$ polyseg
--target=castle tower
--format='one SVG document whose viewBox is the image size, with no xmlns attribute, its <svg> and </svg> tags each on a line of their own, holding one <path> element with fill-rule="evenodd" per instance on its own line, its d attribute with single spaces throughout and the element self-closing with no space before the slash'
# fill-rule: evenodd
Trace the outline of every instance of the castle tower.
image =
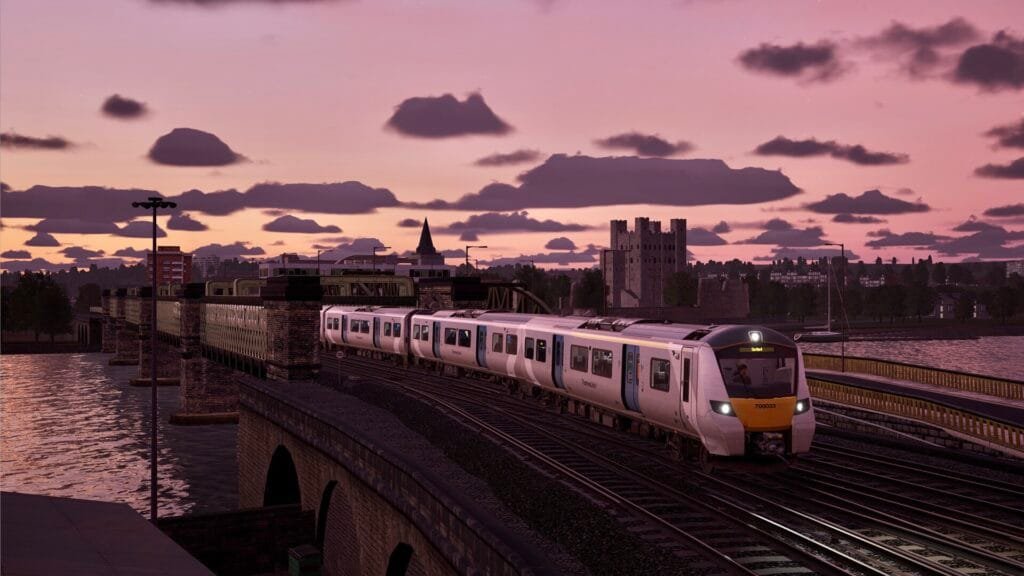
<svg viewBox="0 0 1024 576">
<path fill-rule="evenodd" d="M 671 219 L 669 232 L 662 232 L 661 222 L 638 216 L 634 222 L 634 231 L 629 231 L 625 220 L 611 220 L 610 225 L 610 248 L 602 253 L 601 264 L 605 285 L 607 306 L 615 308 L 646 307 L 654 308 L 664 306 L 664 288 L 672 274 L 686 269 L 686 219 Z"/>
</svg>

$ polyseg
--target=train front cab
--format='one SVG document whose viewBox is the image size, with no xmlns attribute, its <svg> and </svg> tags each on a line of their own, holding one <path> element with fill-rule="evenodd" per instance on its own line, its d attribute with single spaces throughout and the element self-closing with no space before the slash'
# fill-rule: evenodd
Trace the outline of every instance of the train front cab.
<svg viewBox="0 0 1024 576">
<path fill-rule="evenodd" d="M 748 458 L 791 458 L 809 449 L 814 429 L 814 417 L 809 393 L 803 373 L 802 359 L 794 343 L 782 334 L 768 329 L 743 326 L 734 326 L 713 333 L 704 339 L 713 352 L 714 362 L 703 375 L 721 383 L 716 392 L 708 392 L 705 421 L 713 430 L 704 430 L 709 452 L 719 456 L 742 456 Z"/>
</svg>

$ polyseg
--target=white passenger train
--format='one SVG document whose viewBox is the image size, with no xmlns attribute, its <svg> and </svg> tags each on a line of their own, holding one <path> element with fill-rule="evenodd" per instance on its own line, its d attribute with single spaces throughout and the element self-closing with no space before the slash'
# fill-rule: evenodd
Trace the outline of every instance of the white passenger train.
<svg viewBox="0 0 1024 576">
<path fill-rule="evenodd" d="M 793 341 L 771 329 L 737 325 L 698 326 L 625 319 L 535 315 L 471 310 L 420 310 L 408 308 L 324 306 L 321 312 L 321 338 L 326 347 L 364 351 L 391 356 L 414 364 L 444 366 L 503 377 L 559 394 L 700 442 L 704 454 L 719 457 L 774 455 L 789 457 L 808 451 L 816 425 L 801 358 Z"/>
</svg>

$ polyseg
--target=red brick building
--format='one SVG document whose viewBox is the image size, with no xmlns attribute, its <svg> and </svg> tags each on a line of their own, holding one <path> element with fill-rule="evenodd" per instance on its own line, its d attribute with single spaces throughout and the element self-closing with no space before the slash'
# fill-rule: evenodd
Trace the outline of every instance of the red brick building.
<svg viewBox="0 0 1024 576">
<path fill-rule="evenodd" d="M 157 284 L 184 284 L 191 281 L 192 257 L 191 253 L 183 253 L 179 246 L 158 246 L 156 255 L 157 277 Z M 147 279 L 152 278 L 154 257 L 150 252 L 147 256 Z"/>
</svg>

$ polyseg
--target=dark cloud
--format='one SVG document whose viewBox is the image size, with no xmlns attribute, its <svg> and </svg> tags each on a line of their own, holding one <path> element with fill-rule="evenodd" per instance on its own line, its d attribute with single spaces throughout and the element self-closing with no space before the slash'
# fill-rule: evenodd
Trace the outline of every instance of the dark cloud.
<svg viewBox="0 0 1024 576">
<path fill-rule="evenodd" d="M 975 169 L 975 174 L 982 177 L 1004 179 L 1024 179 L 1024 157 L 1021 157 L 1008 164 L 987 164 Z"/>
<path fill-rule="evenodd" d="M 472 215 L 464 221 L 458 221 L 445 226 L 436 228 L 436 232 L 443 233 L 460 234 L 467 231 L 481 233 L 557 232 L 584 231 L 592 227 L 579 224 L 563 223 L 553 220 L 538 220 L 530 217 L 526 211 L 505 213 L 493 212 Z"/>
<path fill-rule="evenodd" d="M 397 225 L 402 228 L 420 228 L 422 225 L 422 221 L 412 218 L 406 218 L 399 221 Z"/>
<path fill-rule="evenodd" d="M 114 252 L 114 256 L 133 258 L 146 258 L 150 250 L 138 250 L 130 247 L 126 247 L 118 250 Z"/>
<path fill-rule="evenodd" d="M 76 262 L 90 259 L 105 255 L 104 250 L 93 250 L 82 247 L 74 246 L 68 246 L 59 251 L 68 258 L 76 261 Z"/>
<path fill-rule="evenodd" d="M 836 215 L 832 218 L 832 222 L 841 223 L 870 224 L 882 223 L 886 220 L 871 216 L 860 216 L 847 213 L 841 213 Z"/>
<path fill-rule="evenodd" d="M 481 134 L 501 135 L 509 132 L 513 129 L 492 111 L 479 93 L 472 93 L 462 103 L 449 93 L 439 97 L 415 97 L 407 99 L 400 104 L 387 123 L 389 127 L 404 135 L 427 138 L 439 138 Z"/>
<path fill-rule="evenodd" d="M 921 78 L 929 76 L 950 62 L 948 50 L 978 39 L 981 35 L 975 27 L 962 18 L 957 17 L 941 25 L 917 28 L 895 21 L 886 29 L 875 35 L 861 39 L 858 44 L 887 59 L 895 59 L 900 62 L 901 69 L 912 78 Z"/>
<path fill-rule="evenodd" d="M 993 137 L 997 139 L 997 146 L 1007 148 L 1024 148 L 1024 118 L 1019 122 L 995 127 L 986 132 L 985 136 Z"/>
<path fill-rule="evenodd" d="M 50 247 L 60 246 L 60 244 L 55 237 L 48 233 L 42 232 L 38 232 L 37 234 L 24 243 L 27 246 Z"/>
<path fill-rule="evenodd" d="M 211 8 L 235 4 L 267 4 L 280 5 L 295 4 L 299 5 L 304 4 L 330 3 L 343 1 L 347 0 L 150 0 L 150 2 L 158 4 L 172 4 L 191 5 Z"/>
<path fill-rule="evenodd" d="M 888 152 L 878 152 L 870 151 L 861 145 L 844 145 L 831 140 L 827 141 L 819 141 L 813 138 L 802 140 L 792 140 L 780 135 L 770 141 L 760 144 L 754 151 L 757 155 L 768 156 L 776 155 L 794 157 L 806 157 L 828 155 L 834 158 L 845 160 L 861 165 L 885 165 L 900 164 L 909 162 L 909 156 L 905 154 Z"/>
<path fill-rule="evenodd" d="M 1001 230 L 1001 227 L 979 220 L 976 216 L 971 215 L 968 220 L 954 227 L 952 231 L 965 232 L 989 231 L 994 230 Z"/>
<path fill-rule="evenodd" d="M 687 229 L 687 238 L 686 236 L 687 245 L 696 246 L 715 246 L 727 244 L 727 241 L 714 232 L 700 227 Z"/>
<path fill-rule="evenodd" d="M 721 234 L 730 232 L 733 230 L 728 223 L 724 221 L 720 221 L 720 222 L 710 229 L 711 231 L 717 234 Z"/>
<path fill-rule="evenodd" d="M 957 230 L 978 230 L 972 234 L 936 243 L 929 246 L 930 250 L 935 250 L 944 255 L 957 255 L 972 254 L 979 258 L 1009 258 L 1024 257 L 1024 246 L 1008 246 L 1006 245 L 1024 240 L 1024 231 L 1008 231 L 1002 227 L 992 225 L 976 220 L 969 220 L 955 229 Z"/>
<path fill-rule="evenodd" d="M 535 264 L 552 264 L 566 266 L 574 264 L 591 264 L 597 261 L 594 253 L 587 251 L 582 252 L 570 251 L 557 251 L 548 253 L 522 254 L 517 257 L 501 257 L 490 260 L 481 260 L 480 264 L 488 266 L 516 265 L 531 261 Z"/>
<path fill-rule="evenodd" d="M 377 238 L 368 237 L 354 238 L 348 242 L 343 242 L 339 244 L 326 253 L 321 254 L 322 261 L 336 261 L 354 255 L 372 255 L 374 247 L 383 247 L 386 245 Z M 377 252 L 378 257 L 383 256 L 384 252 Z"/>
<path fill-rule="evenodd" d="M 1018 90 L 1024 87 L 1024 39 L 1019 39 L 1004 30 L 995 34 L 990 42 L 976 45 L 967 49 L 960 57 L 953 74 L 954 81 L 973 84 L 987 91 L 996 91 L 1004 89 Z"/>
<path fill-rule="evenodd" d="M 686 206 L 717 204 L 750 204 L 782 199 L 798 194 L 800 190 L 781 172 L 755 168 L 731 169 L 722 160 L 618 157 L 597 158 L 586 156 L 557 154 L 550 157 L 541 165 L 528 170 L 518 177 L 520 184 L 516 186 L 500 183 L 489 184 L 476 193 L 466 195 L 454 202 L 435 201 L 424 204 L 409 204 L 412 208 L 503 211 L 527 208 L 560 208 L 639 204 Z"/>
<path fill-rule="evenodd" d="M 128 223 L 119 229 L 114 235 L 118 236 L 136 238 L 151 238 L 153 234 L 153 226 L 151 222 L 143 221 L 134 221 Z M 166 237 L 167 233 L 163 229 L 158 226 L 156 236 L 159 238 Z"/>
<path fill-rule="evenodd" d="M 895 234 L 886 229 L 868 233 L 877 239 L 866 242 L 866 246 L 874 248 L 902 246 L 928 246 L 947 238 L 928 232 L 908 232 L 899 234 Z"/>
<path fill-rule="evenodd" d="M 774 218 L 758 225 L 759 227 L 769 231 L 791 230 L 794 226 L 789 222 L 780 218 Z"/>
<path fill-rule="evenodd" d="M 59 264 L 50 262 L 42 258 L 36 258 L 26 261 L 10 261 L 0 262 L 0 269 L 4 269 L 12 272 L 29 271 L 56 271 L 66 269 L 72 266 L 65 264 Z"/>
<path fill-rule="evenodd" d="M 132 119 L 139 118 L 146 115 L 148 111 L 146 104 L 142 102 L 115 94 L 106 99 L 103 104 L 101 110 L 105 115 L 120 119 Z"/>
<path fill-rule="evenodd" d="M 63 150 L 71 148 L 72 144 L 66 138 L 55 136 L 50 136 L 42 138 L 21 135 L 13 132 L 0 133 L 0 147 L 19 149 Z"/>
<path fill-rule="evenodd" d="M 754 261 L 768 261 L 781 260 L 787 258 L 794 260 L 802 257 L 807 260 L 816 260 L 820 258 L 829 258 L 841 256 L 841 248 L 813 248 L 791 247 L 778 247 L 772 249 L 770 255 L 758 256 L 753 258 Z M 861 260 L 859 256 L 851 250 L 847 249 L 845 255 L 847 259 L 852 261 Z"/>
<path fill-rule="evenodd" d="M 263 230 L 272 232 L 293 233 L 340 233 L 342 229 L 335 225 L 328 225 L 324 226 L 319 224 L 313 219 L 302 219 L 289 215 L 285 215 L 263 225 Z"/>
<path fill-rule="evenodd" d="M 679 141 L 673 144 L 657 135 L 650 135 L 637 132 L 628 132 L 596 140 L 595 144 L 606 149 L 629 150 L 638 156 L 659 157 L 665 157 L 686 153 L 694 149 L 693 145 L 685 141 Z"/>
<path fill-rule="evenodd" d="M 741 53 L 738 59 L 741 65 L 751 71 L 798 79 L 809 82 L 824 82 L 839 78 L 849 67 L 839 59 L 837 46 L 831 42 L 824 40 L 812 45 L 801 43 L 789 46 L 764 43 L 755 48 L 749 49 Z"/>
<path fill-rule="evenodd" d="M 142 189 L 115 189 L 96 186 L 68 187 L 55 187 L 36 185 L 24 191 L 0 191 L 0 203 L 3 207 L 5 217 L 22 218 L 72 219 L 94 220 L 105 222 L 129 220 L 138 216 L 143 212 L 131 206 L 132 201 L 143 201 L 152 196 L 161 196 L 157 191 Z"/>
<path fill-rule="evenodd" d="M 808 204 L 804 206 L 808 210 L 819 213 L 840 214 L 844 213 L 853 214 L 876 214 L 874 215 L 926 212 L 931 209 L 928 205 L 920 202 L 912 203 L 887 196 L 878 190 L 869 190 L 856 197 L 852 197 L 842 193 L 827 196 L 824 200 Z"/>
<path fill-rule="evenodd" d="M 484 167 L 490 167 L 512 165 L 535 162 L 543 156 L 539 151 L 526 149 L 521 149 L 510 153 L 496 153 L 481 158 L 475 161 L 473 165 Z"/>
<path fill-rule="evenodd" d="M 0 181 L 0 192 L 8 192 L 12 190 L 12 188 L 4 182 Z"/>
<path fill-rule="evenodd" d="M 193 256 L 217 256 L 221 258 L 234 258 L 264 255 L 265 251 L 259 247 L 252 247 L 248 246 L 248 242 L 238 241 L 231 244 L 223 245 L 216 243 L 202 246 L 193 250 Z"/>
<path fill-rule="evenodd" d="M 796 247 L 819 246 L 825 241 L 822 237 L 824 233 L 821 227 L 812 227 L 804 229 L 769 229 L 754 237 L 744 240 L 738 243 L 745 244 L 773 244 L 779 246 Z"/>
<path fill-rule="evenodd" d="M 187 213 L 176 213 L 171 215 L 166 228 L 173 230 L 192 231 L 203 231 L 208 229 L 208 226 L 201 222 L 194 219 Z"/>
<path fill-rule="evenodd" d="M 476 232 L 472 231 L 465 231 L 460 234 L 459 239 L 460 241 L 471 242 L 475 242 L 480 240 L 479 236 Z"/>
<path fill-rule="evenodd" d="M 896 190 L 894 194 L 905 196 L 911 196 L 915 195 L 915 191 L 910 188 L 904 187 Z"/>
<path fill-rule="evenodd" d="M 577 247 L 573 241 L 566 237 L 556 237 L 548 241 L 545 246 L 545 249 L 552 250 L 566 250 L 573 251 L 577 249 Z"/>
<path fill-rule="evenodd" d="M 30 252 L 23 250 L 8 250 L 0 253 L 0 258 L 11 259 L 23 260 L 32 258 Z"/>
<path fill-rule="evenodd" d="M 82 220 L 70 218 L 47 218 L 33 225 L 26 226 L 26 230 L 59 234 L 116 234 L 118 230 L 118 226 L 112 222 L 107 222 L 87 220 Z"/>
<path fill-rule="evenodd" d="M 990 208 L 985 211 L 984 215 L 992 217 L 1002 218 L 1024 216 L 1024 203 L 1017 203 L 1019 204 L 1008 205 Z"/>
<path fill-rule="evenodd" d="M 197 166 L 201 167 L 218 166 L 224 166 L 244 161 L 245 157 L 237 153 L 215 135 L 210 133 L 190 128 L 175 128 L 170 132 L 158 138 L 153 145 L 148 154 L 149 158 L 156 163 L 175 166 Z"/>
</svg>

